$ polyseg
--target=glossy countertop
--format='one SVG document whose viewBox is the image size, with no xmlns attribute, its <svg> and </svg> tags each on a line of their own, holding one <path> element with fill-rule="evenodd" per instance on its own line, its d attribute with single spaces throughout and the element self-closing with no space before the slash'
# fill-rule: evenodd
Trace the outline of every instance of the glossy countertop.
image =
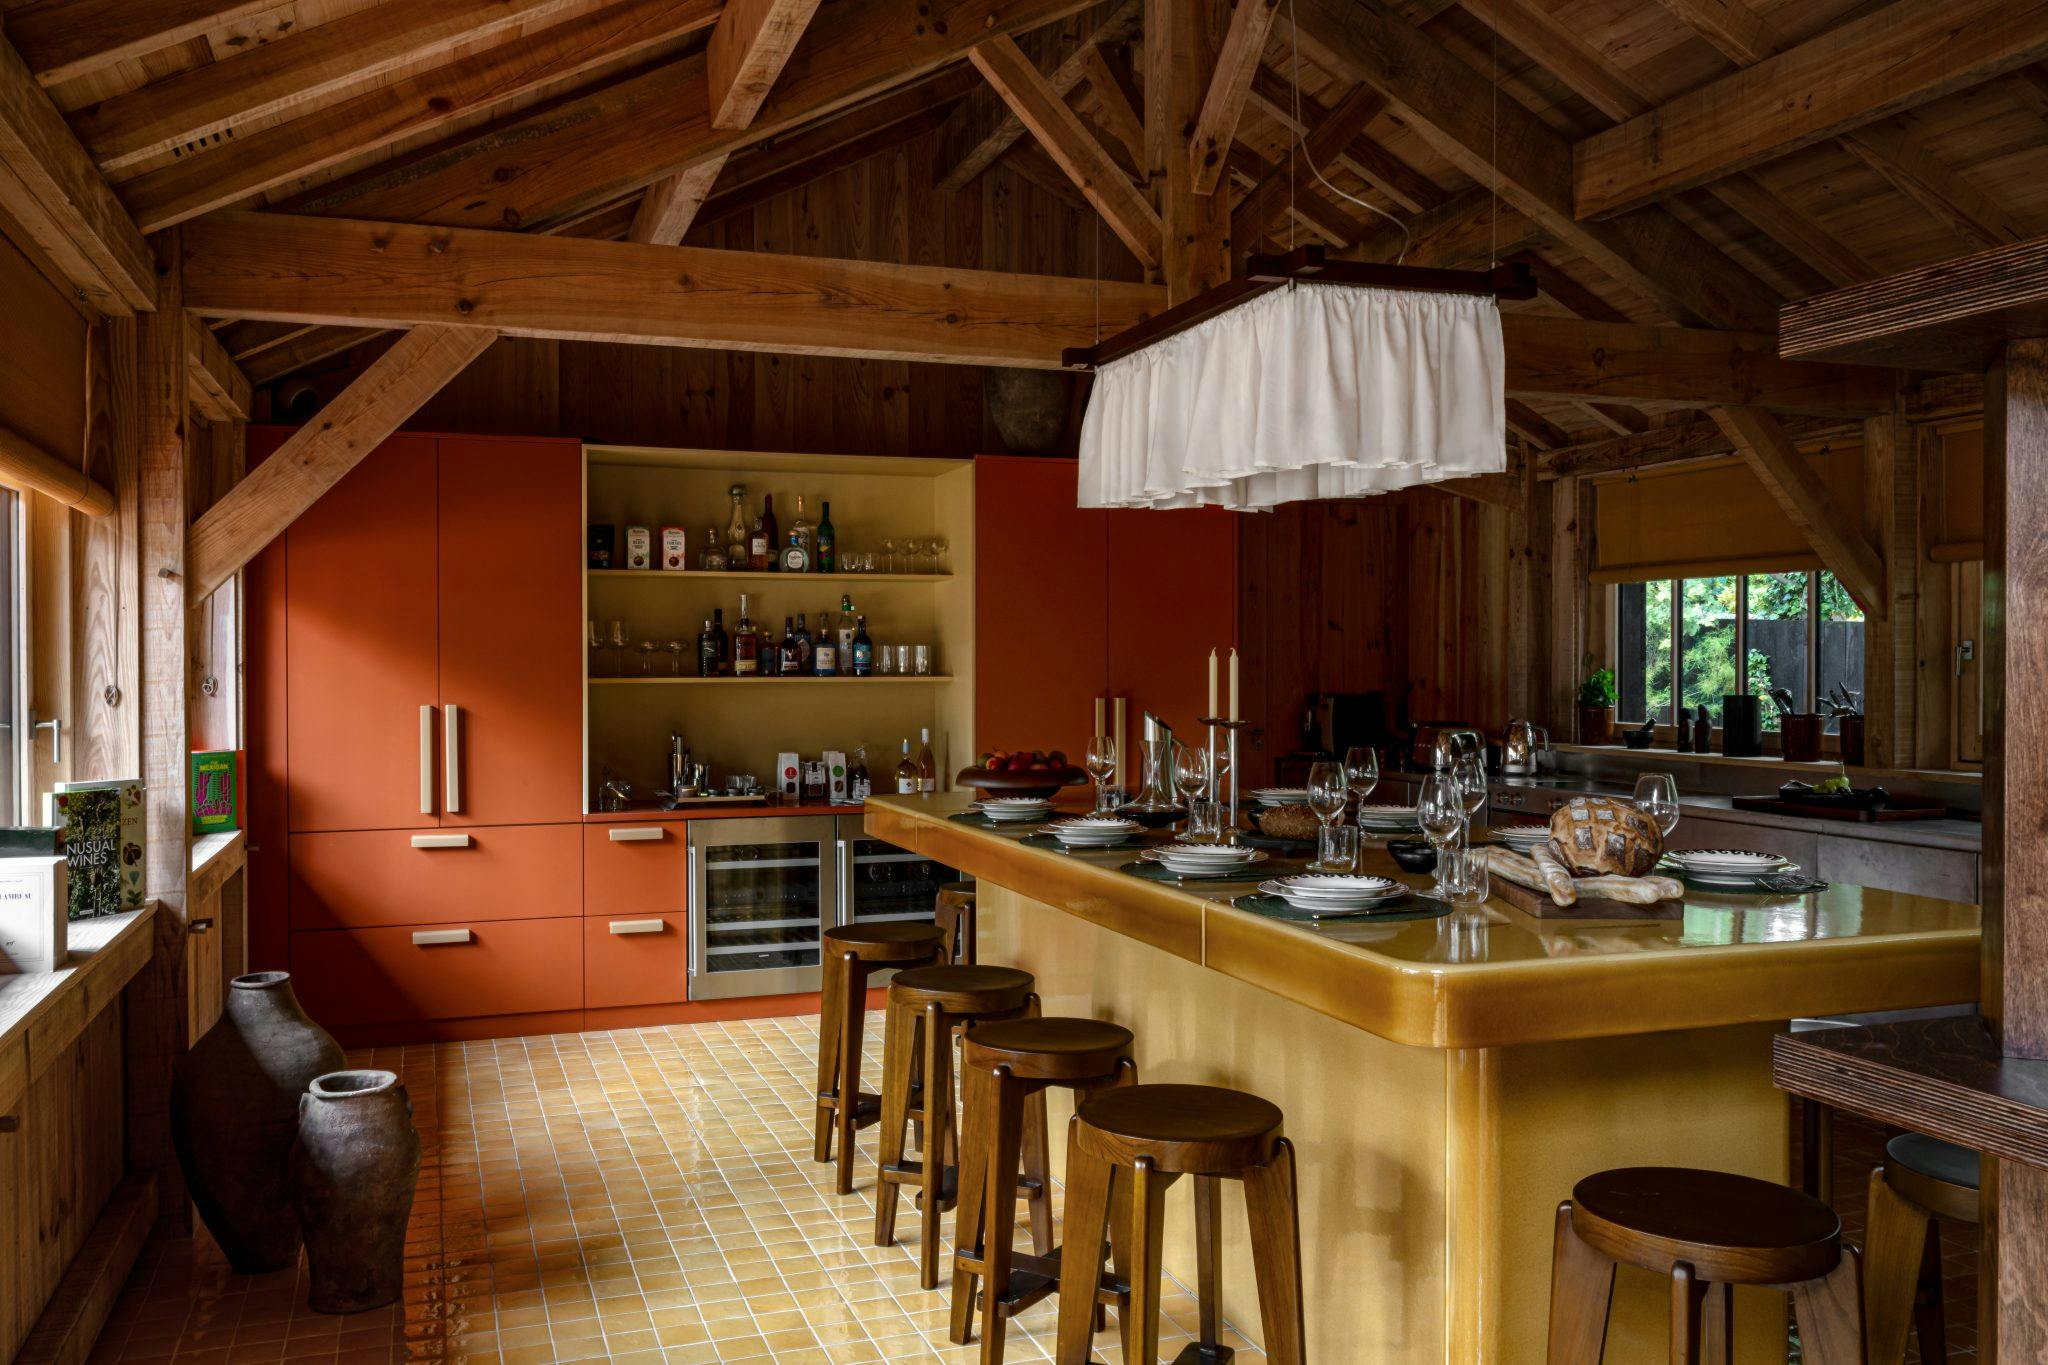
<svg viewBox="0 0 2048 1365">
<path fill-rule="evenodd" d="M 1688 893 L 1681 919 L 1622 921 L 1536 918 L 1500 900 L 1433 919 L 1374 923 L 1368 918 L 1307 925 L 1258 915 L 1229 904 L 1264 877 L 1296 868 L 1279 859 L 1262 864 L 1257 877 L 1187 889 L 1118 872 L 1132 853 L 1072 854 L 1026 847 L 1017 834 L 950 820 L 972 799 L 962 792 L 923 797 L 876 796 L 867 806 L 867 831 L 1026 897 L 1283 996 L 1400 1044 L 1439 1048 L 1481 1047 L 1781 1020 L 1797 1015 L 1907 1008 L 1974 1001 L 1978 984 L 1979 910 L 1973 905 L 1841 884 L 1811 895 L 1771 898 Z M 1367 841 L 1369 869 L 1424 888 L 1429 878 L 1400 872 L 1379 843 Z"/>
</svg>

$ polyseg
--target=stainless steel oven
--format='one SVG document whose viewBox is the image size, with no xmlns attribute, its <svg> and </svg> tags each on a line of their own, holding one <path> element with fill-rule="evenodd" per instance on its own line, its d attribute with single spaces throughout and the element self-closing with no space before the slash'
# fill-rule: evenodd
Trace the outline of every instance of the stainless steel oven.
<svg viewBox="0 0 2048 1365">
<path fill-rule="evenodd" d="M 822 932 L 836 920 L 840 880 L 835 869 L 835 817 L 826 815 L 788 818 L 705 819 L 689 821 L 691 936 L 689 998 L 695 1000 L 819 990 Z"/>
</svg>

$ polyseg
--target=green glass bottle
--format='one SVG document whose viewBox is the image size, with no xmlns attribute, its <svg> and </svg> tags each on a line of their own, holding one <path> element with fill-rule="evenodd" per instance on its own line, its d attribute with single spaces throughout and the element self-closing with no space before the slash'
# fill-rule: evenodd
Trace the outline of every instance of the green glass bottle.
<svg viewBox="0 0 2048 1365">
<path fill-rule="evenodd" d="M 836 573 L 836 554 L 835 531 L 831 518 L 829 501 L 823 501 L 823 513 L 816 530 L 816 568 L 819 573 Z"/>
</svg>

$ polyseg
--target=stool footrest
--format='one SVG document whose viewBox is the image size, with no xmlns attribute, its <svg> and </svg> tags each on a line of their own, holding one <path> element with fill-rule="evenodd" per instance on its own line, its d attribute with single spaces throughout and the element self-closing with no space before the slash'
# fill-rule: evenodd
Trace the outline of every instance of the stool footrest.
<svg viewBox="0 0 2048 1365">
<path fill-rule="evenodd" d="M 880 1178 L 895 1184 L 920 1185 L 924 1174 L 924 1164 L 921 1159 L 907 1158 L 882 1165 L 879 1171 Z M 941 1171 L 939 1193 L 943 1207 L 950 1209 L 957 1199 L 959 1173 L 957 1166 L 947 1165 Z"/>
<path fill-rule="evenodd" d="M 995 1298 L 996 1311 L 1006 1319 L 1033 1306 L 1058 1289 L 1062 1263 L 1062 1248 L 1057 1246 L 1044 1256 L 1016 1250 L 1012 1254 L 1008 1283 Z M 1123 1311 L 1129 1304 L 1129 1285 L 1106 1273 L 1100 1278 L 1096 1298 L 1103 1305 Z M 986 1258 L 962 1252 L 956 1256 L 956 1267 L 978 1276 L 986 1276 Z"/>
<path fill-rule="evenodd" d="M 1198 1342 L 1190 1342 L 1174 1358 L 1170 1365 L 1227 1365 L 1235 1359 L 1235 1349 L 1225 1346 L 1206 1346 Z"/>
</svg>

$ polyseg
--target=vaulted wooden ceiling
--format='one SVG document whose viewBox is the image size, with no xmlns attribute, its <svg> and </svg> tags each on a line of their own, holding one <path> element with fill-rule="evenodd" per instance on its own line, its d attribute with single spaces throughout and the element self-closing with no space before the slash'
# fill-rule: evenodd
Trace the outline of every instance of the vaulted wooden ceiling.
<svg viewBox="0 0 2048 1365">
<path fill-rule="evenodd" d="M 108 312 L 145 305 L 131 225 L 143 233 L 197 220 L 206 241 L 247 233 L 243 210 L 665 244 L 909 138 L 934 138 L 933 193 L 958 191 L 1000 162 L 1100 214 L 1117 276 L 1159 266 L 1163 225 L 1147 142 L 1146 0 L 533 0 L 0 0 L 15 134 L 0 163 L 31 190 L 9 234 L 43 246 L 47 266 Z M 1536 315 L 1765 331 L 1785 301 L 2048 229 L 2048 0 L 1237 0 L 1214 0 L 1220 46 L 1198 115 L 1173 138 L 1194 165 L 1194 189 L 1228 195 L 1232 252 L 1315 240 L 1359 257 L 1456 266 L 1529 259 L 1545 281 Z M 1515 398 L 1511 426 L 1537 450 L 1602 440 L 1669 446 L 1702 397 L 1641 389 L 1586 396 L 1569 376 Z M 439 319 L 390 313 L 266 319 L 260 308 L 213 320 L 224 353 L 261 383 L 359 340 L 382 323 Z M 100 260 L 32 217 L 54 199 L 99 225 Z M 50 145 L 67 132 L 113 195 L 49 171 Z M 62 119 L 32 107 L 37 85 Z M 550 269 L 583 256 L 539 252 Z"/>
</svg>

